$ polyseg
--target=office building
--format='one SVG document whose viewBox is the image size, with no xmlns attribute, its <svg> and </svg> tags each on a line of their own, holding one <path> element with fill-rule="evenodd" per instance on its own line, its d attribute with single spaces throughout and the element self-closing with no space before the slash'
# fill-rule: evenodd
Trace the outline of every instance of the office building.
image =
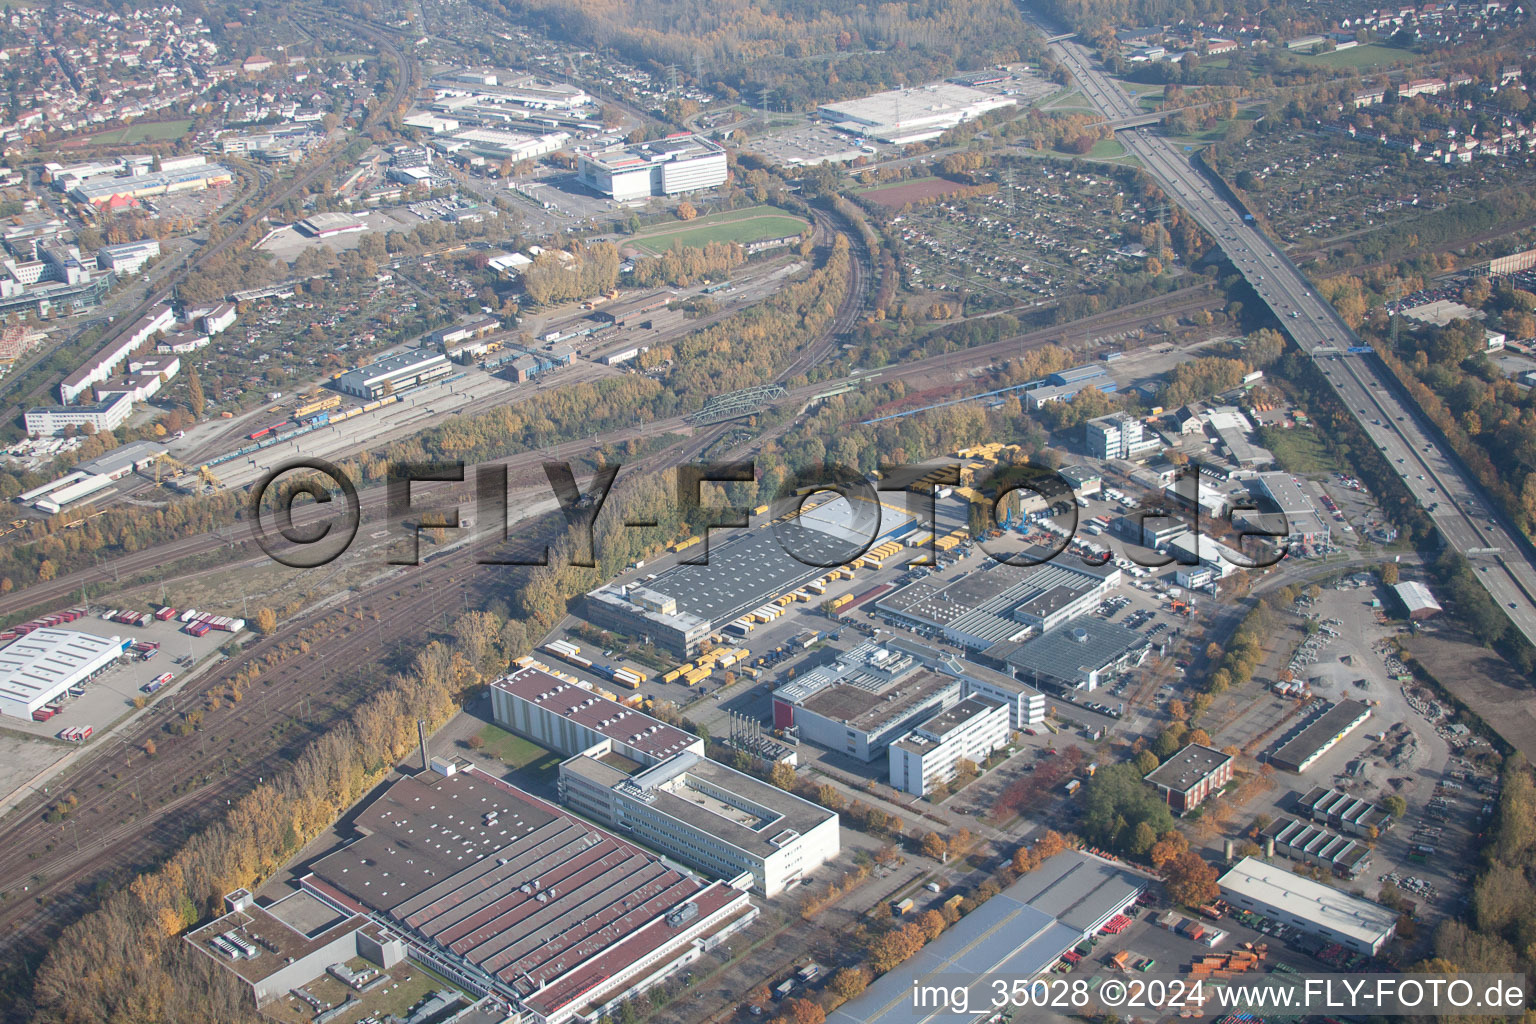
<svg viewBox="0 0 1536 1024">
<path fill-rule="evenodd" d="M 762 896 L 773 899 L 836 856 L 840 847 L 838 814 L 687 749 L 649 767 L 614 752 L 612 740 L 605 740 L 560 764 L 559 791 L 561 803 L 657 851 L 716 878 L 742 886 L 742 876 L 749 876 L 750 889 Z"/>
<path fill-rule="evenodd" d="M 1190 744 L 1175 754 L 1144 778 L 1158 790 L 1173 813 L 1181 815 L 1194 809 L 1232 780 L 1233 757 L 1219 750 L 1199 744 Z"/>
<path fill-rule="evenodd" d="M 117 394 L 102 401 L 84 404 L 38 407 L 28 409 L 24 415 L 24 429 L 30 436 L 57 436 L 72 428 L 78 430 L 88 425 L 96 432 L 111 431 L 126 421 L 133 409 L 133 402 L 127 395 Z"/>
<path fill-rule="evenodd" d="M 721 186 L 727 179 L 727 160 L 723 149 L 707 139 L 685 132 L 664 139 L 580 155 L 578 159 L 578 177 L 583 184 L 618 201 L 628 201 L 654 196 L 668 196 Z"/>
<path fill-rule="evenodd" d="M 1143 421 L 1127 413 L 1119 412 L 1088 421 L 1084 426 L 1088 454 L 1102 460 L 1139 458 L 1157 449 L 1159 445 L 1158 438 L 1146 436 Z"/>
<path fill-rule="evenodd" d="M 97 262 L 100 269 L 112 271 L 123 276 L 135 275 L 151 260 L 161 255 L 161 247 L 159 241 L 154 238 L 141 241 L 114 245 L 103 246 L 96 251 Z"/>
<path fill-rule="evenodd" d="M 926 720 L 888 747 L 889 780 L 894 789 L 920 796 L 926 795 L 937 786 L 955 780 L 961 761 L 968 761 L 974 766 L 981 766 L 991 753 L 1007 745 L 1010 732 L 1009 705 L 984 696 L 972 696 Z"/>
</svg>

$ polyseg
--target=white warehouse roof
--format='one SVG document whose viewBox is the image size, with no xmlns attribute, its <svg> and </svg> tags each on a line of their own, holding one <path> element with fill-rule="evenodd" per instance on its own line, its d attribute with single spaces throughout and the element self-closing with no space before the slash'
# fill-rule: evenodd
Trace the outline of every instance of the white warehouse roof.
<svg viewBox="0 0 1536 1024">
<path fill-rule="evenodd" d="M 0 714 L 29 718 L 32 712 L 73 685 L 91 676 L 120 656 L 123 649 L 123 640 L 117 636 L 103 637 L 72 630 L 42 628 L 18 638 L 0 650 Z"/>
<path fill-rule="evenodd" d="M 1386 907 L 1301 876 L 1285 868 L 1246 856 L 1218 880 L 1223 891 L 1245 896 L 1254 902 L 1285 911 L 1299 919 L 1313 922 L 1336 934 L 1347 936 L 1373 947 L 1393 933 L 1398 915 Z"/>
</svg>

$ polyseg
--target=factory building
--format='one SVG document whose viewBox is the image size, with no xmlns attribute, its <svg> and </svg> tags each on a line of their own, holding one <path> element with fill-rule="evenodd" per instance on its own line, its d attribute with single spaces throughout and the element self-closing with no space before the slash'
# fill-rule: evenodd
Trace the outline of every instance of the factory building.
<svg viewBox="0 0 1536 1024">
<path fill-rule="evenodd" d="M 122 655 L 126 643 L 118 636 L 103 637 L 72 630 L 44 627 L 23 635 L 0 649 L 0 716 L 30 719 L 33 713 L 69 689 L 95 677 L 107 669 Z"/>
<path fill-rule="evenodd" d="M 956 778 L 961 760 L 977 766 L 982 765 L 991 753 L 1007 745 L 1010 732 L 1009 705 L 983 696 L 972 696 L 926 720 L 887 748 L 890 785 L 898 790 L 920 796 L 926 795 L 938 785 L 946 784 Z"/>
<path fill-rule="evenodd" d="M 406 958 L 405 944 L 399 936 L 370 921 L 364 913 L 338 909 L 305 890 L 293 891 L 267 906 L 257 906 L 245 889 L 224 896 L 226 912 L 184 936 L 189 944 L 235 975 L 244 985 L 257 1009 L 326 974 L 329 967 L 361 957 L 387 970 Z"/>
<path fill-rule="evenodd" d="M 1232 780 L 1233 758 L 1218 749 L 1191 743 L 1144 777 L 1156 788 L 1174 814 L 1183 815 L 1198 806 Z"/>
<path fill-rule="evenodd" d="M 891 90 L 855 100 L 821 105 L 819 109 L 820 118 L 837 130 L 891 144 L 902 145 L 935 139 L 951 128 L 994 110 L 1016 105 L 1014 97 L 989 93 L 952 83 L 939 82 L 908 89 Z"/>
<path fill-rule="evenodd" d="M 834 665 L 816 669 L 774 690 L 774 728 L 793 728 L 800 738 L 867 763 L 885 755 L 887 747 L 925 720 L 961 701 L 963 680 L 917 667 L 913 659 L 868 642 L 838 657 Z"/>
<path fill-rule="evenodd" d="M 616 753 L 609 739 L 560 764 L 559 791 L 561 803 L 658 851 L 721 880 L 730 881 L 749 875 L 753 891 L 766 898 L 774 898 L 836 856 L 840 848 L 838 814 L 687 749 L 649 767 Z"/>
<path fill-rule="evenodd" d="M 578 159 L 578 177 L 583 184 L 618 201 L 628 201 L 654 196 L 668 196 L 721 186 L 727 179 L 727 160 L 723 149 L 706 138 L 681 132 L 664 139 L 582 155 Z"/>
<path fill-rule="evenodd" d="M 752 922 L 758 913 L 744 887 L 703 880 L 630 842 L 472 767 L 436 761 L 433 771 L 391 783 L 350 822 L 357 835 L 315 861 L 298 886 L 339 915 L 361 915 L 407 944 L 411 958 L 475 994 L 491 994 L 514 1004 L 526 1024 L 563 1024 L 574 1019 L 594 1022 L 619 1004 L 678 974 Z"/>
<path fill-rule="evenodd" d="M 1043 551 L 1037 551 L 1032 565 L 995 564 L 983 572 L 973 572 L 951 583 L 940 586 L 921 579 L 878 601 L 874 607 L 890 621 L 925 633 L 940 634 L 959 646 L 980 650 L 1000 642 L 1019 639 L 1029 633 L 1046 631 L 1093 611 L 1123 579 L 1123 572 L 1112 564 L 1097 568 L 1047 560 Z"/>
<path fill-rule="evenodd" d="M 1310 718 L 1302 727 L 1283 742 L 1269 755 L 1268 762 L 1280 769 L 1297 773 L 1303 772 L 1370 717 L 1371 711 L 1367 705 L 1353 700 L 1342 700 Z"/>
<path fill-rule="evenodd" d="M 524 667 L 498 679 L 491 684 L 493 718 L 498 725 L 568 757 L 581 753 L 606 740 L 613 743 L 615 752 L 642 765 L 653 765 L 685 750 L 703 755 L 703 739 L 601 696 L 577 684 L 532 667 Z"/>
<path fill-rule="evenodd" d="M 1327 885 L 1296 874 L 1286 868 L 1249 857 L 1241 860 L 1218 880 L 1223 896 L 1232 906 L 1253 911 L 1361 954 L 1375 955 L 1395 933 L 1397 913 L 1379 904 L 1344 893 Z"/>
<path fill-rule="evenodd" d="M 1331 532 L 1329 525 L 1319 512 L 1315 504 L 1292 475 L 1284 472 L 1265 472 L 1257 475 L 1253 482 L 1255 496 L 1271 501 L 1278 513 L 1250 513 L 1246 518 L 1255 519 L 1267 531 L 1277 534 L 1277 539 L 1289 544 L 1315 545 L 1327 543 Z"/>
<path fill-rule="evenodd" d="M 451 371 L 452 365 L 444 355 L 416 349 L 382 357 L 371 363 L 343 374 L 332 382 L 333 387 L 345 393 L 369 399 L 373 399 L 408 389 L 448 375 Z"/>
</svg>

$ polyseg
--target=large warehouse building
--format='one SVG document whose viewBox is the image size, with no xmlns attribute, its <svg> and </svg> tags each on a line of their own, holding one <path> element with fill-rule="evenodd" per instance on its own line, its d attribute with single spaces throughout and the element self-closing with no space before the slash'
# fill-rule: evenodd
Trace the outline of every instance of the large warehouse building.
<svg viewBox="0 0 1536 1024">
<path fill-rule="evenodd" d="M 1302 728 L 1280 744 L 1267 759 L 1277 768 L 1299 774 L 1308 768 L 1346 736 L 1362 725 L 1370 717 L 1371 711 L 1367 705 L 1355 700 L 1342 700 L 1312 717 Z"/>
<path fill-rule="evenodd" d="M 1017 104 L 1014 98 L 945 82 L 937 82 L 910 89 L 891 90 L 856 100 L 821 105 L 819 115 L 834 128 L 854 135 L 899 145 L 935 139 L 949 129 L 991 111 Z"/>
<path fill-rule="evenodd" d="M 1145 888 L 1143 880 L 1107 861 L 1087 853 L 1067 850 L 1049 859 L 967 915 L 901 965 L 877 979 L 859 996 L 826 1016 L 828 1024 L 925 1024 L 939 1020 L 965 1024 L 995 1014 L 993 978 L 1046 978 L 1065 952 L 1096 935 L 1105 924 L 1128 909 Z M 922 1004 L 916 997 L 918 982 L 969 985 L 965 1002 L 954 998 L 944 1005 Z M 969 1006 L 971 1013 L 960 1013 L 960 1005 Z"/>
<path fill-rule="evenodd" d="M 1231 905 L 1253 911 L 1359 953 L 1375 955 L 1395 932 L 1397 913 L 1379 904 L 1344 893 L 1327 885 L 1296 874 L 1286 868 L 1249 857 L 1241 860 L 1218 880 L 1223 894 Z"/>
<path fill-rule="evenodd" d="M 677 973 L 756 918 L 748 893 L 721 882 L 710 883 L 672 866 L 632 844 L 474 768 L 443 775 L 424 775 L 392 783 L 353 819 L 358 837 L 316 861 L 299 885 L 342 914 L 359 914 L 406 938 L 414 958 L 471 991 L 508 997 L 534 1024 L 559 1024 L 577 1017 L 593 1021 L 620 1002 Z"/>
<path fill-rule="evenodd" d="M 691 658 L 710 633 L 828 573 L 830 569 L 863 552 L 873 531 L 888 536 L 911 518 L 881 505 L 879 524 L 863 508 L 850 512 L 845 498 L 823 504 L 778 528 L 759 528 L 733 534 L 716 531 L 709 541 L 707 564 L 678 564 L 641 586 L 606 585 L 584 595 L 583 616 L 597 626 L 644 638 L 681 658 Z M 871 519 L 867 529 L 854 526 L 849 517 Z M 703 544 L 693 549 L 704 558 Z"/>
<path fill-rule="evenodd" d="M 727 159 L 723 149 L 708 139 L 686 133 L 679 133 L 660 140 L 619 147 L 601 152 L 581 155 L 578 159 L 578 178 L 584 184 L 619 202 L 655 196 L 668 196 L 721 186 L 727 179 Z"/>
<path fill-rule="evenodd" d="M 384 357 L 338 376 L 332 384 L 337 390 L 363 398 L 374 399 L 447 376 L 454 367 L 443 354 L 419 349 L 411 349 Z"/>
<path fill-rule="evenodd" d="M 127 644 L 118 636 L 103 637 L 78 631 L 54 628 L 40 628 L 14 640 L 0 650 L 0 715 L 30 719 L 33 713 L 70 688 L 93 678 L 111 666 L 122 654 Z"/>
<path fill-rule="evenodd" d="M 952 643 L 978 650 L 1030 634 L 1051 630 L 1072 619 L 1091 613 L 1122 580 L 1123 572 L 1112 564 L 1097 568 L 1049 561 L 1043 548 L 1031 552 L 1039 564 L 1021 566 L 999 562 L 941 586 L 919 579 L 877 602 L 875 608 L 889 620 L 921 632 L 941 634 Z"/>
</svg>

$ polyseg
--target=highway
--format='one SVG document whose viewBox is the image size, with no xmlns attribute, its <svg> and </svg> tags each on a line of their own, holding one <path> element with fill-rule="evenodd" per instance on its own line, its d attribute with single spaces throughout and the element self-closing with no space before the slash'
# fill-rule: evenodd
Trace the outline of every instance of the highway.
<svg viewBox="0 0 1536 1024">
<path fill-rule="evenodd" d="M 1362 344 L 1327 302 L 1320 297 L 1286 255 L 1204 179 L 1174 142 L 1143 126 L 1120 131 L 1116 136 L 1169 195 L 1186 209 L 1213 238 L 1277 317 L 1297 346 L 1311 356 L 1351 413 L 1434 522 L 1447 544 L 1473 561 L 1478 580 L 1529 642 L 1536 643 L 1536 568 L 1518 532 L 1413 407 L 1402 402 L 1388 372 L 1373 355 L 1348 354 L 1347 349 Z M 1064 40 L 1051 43 L 1052 53 L 1071 71 L 1085 93 L 1110 122 L 1143 112 L 1091 59 L 1082 45 Z"/>
</svg>

